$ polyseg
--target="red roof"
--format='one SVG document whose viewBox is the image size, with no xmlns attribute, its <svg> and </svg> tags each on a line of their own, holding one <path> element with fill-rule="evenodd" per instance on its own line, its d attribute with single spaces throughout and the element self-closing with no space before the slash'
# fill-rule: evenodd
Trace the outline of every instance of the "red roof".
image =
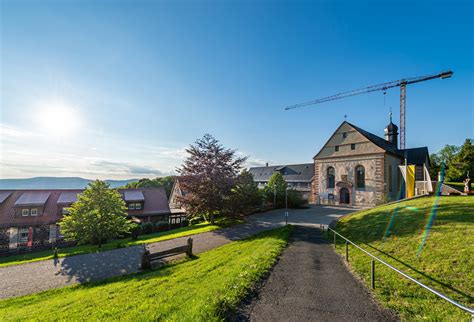
<svg viewBox="0 0 474 322">
<path fill-rule="evenodd" d="M 0 203 L 0 227 L 11 227 L 50 224 L 55 223 L 62 218 L 61 207 L 69 203 L 62 203 L 67 200 L 73 200 L 75 195 L 83 192 L 84 190 L 57 189 L 55 190 L 0 190 L 0 196 L 8 195 L 3 202 Z M 141 189 L 120 189 L 119 192 L 123 195 L 124 192 L 129 190 L 142 192 L 145 200 L 143 209 L 140 210 L 128 211 L 130 216 L 136 216 L 168 214 L 170 213 L 168 202 L 164 188 L 143 188 Z M 36 216 L 14 217 L 14 211 L 15 203 L 24 195 L 28 196 L 35 193 L 40 193 L 40 195 L 49 195 L 44 205 L 44 210 L 42 216 Z"/>
</svg>

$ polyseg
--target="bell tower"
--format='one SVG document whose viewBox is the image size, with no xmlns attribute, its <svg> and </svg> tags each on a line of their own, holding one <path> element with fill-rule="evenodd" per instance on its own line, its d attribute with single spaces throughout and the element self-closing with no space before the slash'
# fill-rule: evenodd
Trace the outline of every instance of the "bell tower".
<svg viewBox="0 0 474 322">
<path fill-rule="evenodd" d="M 384 131 L 385 135 L 385 140 L 391 143 L 396 147 L 398 148 L 398 128 L 392 121 L 392 113 L 390 110 L 390 122 L 387 126 Z"/>
</svg>

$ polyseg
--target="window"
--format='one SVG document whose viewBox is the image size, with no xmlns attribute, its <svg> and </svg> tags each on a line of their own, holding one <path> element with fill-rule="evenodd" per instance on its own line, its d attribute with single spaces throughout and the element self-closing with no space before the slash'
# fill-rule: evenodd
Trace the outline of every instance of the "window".
<svg viewBox="0 0 474 322">
<path fill-rule="evenodd" d="M 22 209 L 22 216 L 29 216 L 29 209 Z"/>
<path fill-rule="evenodd" d="M 135 210 L 135 204 L 134 203 L 130 203 L 128 209 L 131 210 Z"/>
<path fill-rule="evenodd" d="M 336 152 L 339 151 L 339 146 L 335 146 L 335 150 Z"/>
<path fill-rule="evenodd" d="M 68 207 L 63 207 L 62 209 L 62 213 L 63 215 L 68 214 L 69 214 L 69 212 Z"/>
<path fill-rule="evenodd" d="M 347 133 L 345 132 L 342 134 L 343 138 L 347 138 Z"/>
<path fill-rule="evenodd" d="M 136 203 L 135 206 L 135 210 L 140 210 L 141 208 L 141 204 L 140 203 Z"/>
<path fill-rule="evenodd" d="M 355 150 L 355 144 L 351 144 L 351 150 Z"/>
<path fill-rule="evenodd" d="M 30 212 L 30 215 L 33 216 L 37 216 L 38 214 L 38 209 L 36 208 L 32 208 Z"/>
<path fill-rule="evenodd" d="M 28 237 L 29 231 L 27 228 L 21 228 L 23 229 L 19 229 L 19 242 L 24 243 L 28 241 Z"/>
<path fill-rule="evenodd" d="M 172 218 L 171 220 L 171 224 L 175 224 L 175 218 Z"/>
<path fill-rule="evenodd" d="M 393 166 L 389 165 L 388 172 L 388 179 L 389 191 L 392 192 L 392 179 L 393 181 L 392 174 L 392 167 Z"/>
<path fill-rule="evenodd" d="M 335 188 L 335 169 L 332 167 L 328 167 L 327 170 L 327 188 Z"/>
<path fill-rule="evenodd" d="M 355 170 L 356 172 L 356 188 L 365 188 L 365 170 L 363 166 L 362 165 L 358 165 Z"/>
<path fill-rule="evenodd" d="M 176 222 L 177 224 L 181 222 L 181 218 L 177 217 L 179 218 L 176 218 Z"/>
</svg>

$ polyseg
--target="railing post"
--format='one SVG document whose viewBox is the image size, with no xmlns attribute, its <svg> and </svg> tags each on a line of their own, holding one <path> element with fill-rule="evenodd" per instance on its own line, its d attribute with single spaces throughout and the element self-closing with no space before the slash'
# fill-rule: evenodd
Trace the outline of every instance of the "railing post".
<svg viewBox="0 0 474 322">
<path fill-rule="evenodd" d="M 333 230 L 334 240 L 334 246 L 336 249 L 336 234 Z"/>
<path fill-rule="evenodd" d="M 345 246 L 346 256 L 346 260 L 348 263 L 349 259 L 348 246 L 348 242 L 346 239 Z"/>
<path fill-rule="evenodd" d="M 371 262 L 371 285 L 372 289 L 375 289 L 375 261 L 372 257 Z"/>
</svg>

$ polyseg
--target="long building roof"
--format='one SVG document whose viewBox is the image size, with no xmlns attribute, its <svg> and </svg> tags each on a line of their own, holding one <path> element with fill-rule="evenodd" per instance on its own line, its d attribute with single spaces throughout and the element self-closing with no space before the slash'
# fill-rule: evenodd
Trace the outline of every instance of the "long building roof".
<svg viewBox="0 0 474 322">
<path fill-rule="evenodd" d="M 57 223 L 62 217 L 61 208 L 70 205 L 77 200 L 77 196 L 85 190 L 81 189 L 72 190 L 64 189 L 56 189 L 54 190 L 0 190 L 0 227 L 21 226 L 26 226 Z M 132 200 L 135 201 L 144 201 L 143 209 L 127 211 L 130 216 L 139 217 L 144 216 L 164 214 L 169 214 L 170 210 L 167 197 L 164 188 L 142 188 L 138 189 L 118 189 L 122 196 L 130 194 L 135 197 L 143 196 L 143 200 Z M 36 207 L 44 209 L 42 215 L 34 216 L 15 216 L 15 208 L 20 207 Z"/>
<path fill-rule="evenodd" d="M 314 175 L 314 163 L 306 163 L 304 164 L 282 165 L 275 165 L 259 167 L 255 167 L 249 168 L 249 172 L 254 176 L 254 181 L 268 181 L 274 172 L 281 172 L 286 182 L 310 182 Z"/>
</svg>

